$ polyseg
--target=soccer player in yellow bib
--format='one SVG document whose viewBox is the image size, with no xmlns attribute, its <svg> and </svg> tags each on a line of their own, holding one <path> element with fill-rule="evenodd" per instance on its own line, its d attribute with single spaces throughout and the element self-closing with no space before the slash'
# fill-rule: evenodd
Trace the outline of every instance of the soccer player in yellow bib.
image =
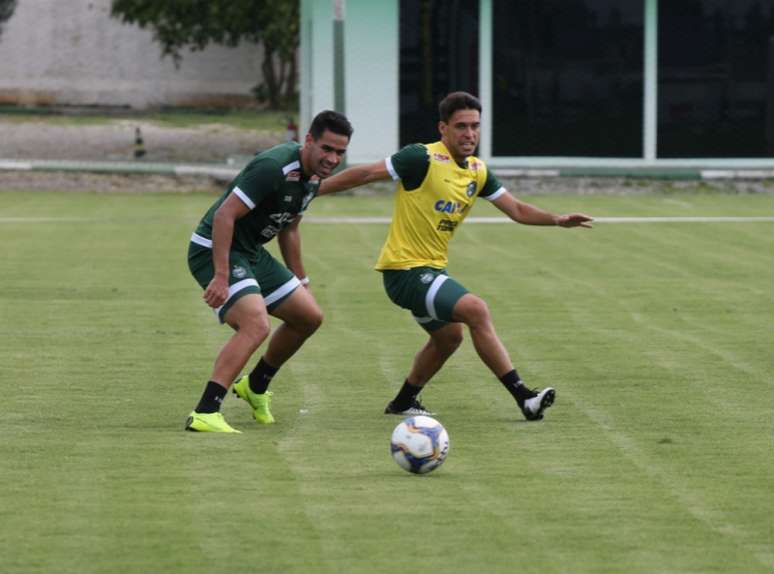
<svg viewBox="0 0 774 574">
<path fill-rule="evenodd" d="M 541 420 L 545 409 L 553 404 L 556 393 L 550 386 L 540 390 L 529 390 L 521 380 L 496 332 L 486 303 L 447 275 L 448 244 L 456 229 L 464 220 L 478 196 L 488 200 L 512 220 L 521 224 L 569 227 L 591 227 L 592 217 L 579 213 L 557 215 L 518 200 L 503 187 L 482 161 L 472 155 L 479 142 L 481 105 L 477 98 L 465 92 L 454 92 L 444 98 L 439 106 L 441 140 L 433 144 L 411 144 L 385 160 L 373 164 L 349 168 L 323 182 L 318 195 L 340 191 L 373 182 L 392 178 L 398 182 L 394 213 L 387 238 L 375 268 L 382 272 L 386 293 L 395 304 L 411 311 L 415 319 L 429 334 L 429 340 L 416 356 L 411 370 L 398 393 L 385 409 L 385 413 L 405 415 L 432 414 L 418 400 L 418 394 L 463 341 L 463 324 L 467 326 L 479 357 L 513 396 L 527 420 Z"/>
</svg>

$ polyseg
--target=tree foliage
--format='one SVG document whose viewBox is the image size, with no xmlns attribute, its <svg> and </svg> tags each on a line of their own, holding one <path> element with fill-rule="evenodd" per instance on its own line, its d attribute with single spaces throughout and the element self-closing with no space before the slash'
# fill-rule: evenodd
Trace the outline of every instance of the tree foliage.
<svg viewBox="0 0 774 574">
<path fill-rule="evenodd" d="M 294 103 L 297 96 L 296 92 L 297 74 L 296 53 L 299 43 L 299 0 L 113 0 L 111 15 L 125 23 L 135 24 L 153 31 L 154 38 L 161 46 L 163 56 L 171 56 L 177 65 L 181 61 L 181 49 L 202 50 L 211 43 L 233 47 L 244 41 L 262 44 L 264 49 L 262 65 L 263 81 L 253 89 L 259 100 L 267 102 L 271 108 L 278 109 Z"/>
<path fill-rule="evenodd" d="M 16 5 L 16 0 L 0 0 L 0 35 L 3 29 L 3 24 L 13 15 Z"/>
</svg>

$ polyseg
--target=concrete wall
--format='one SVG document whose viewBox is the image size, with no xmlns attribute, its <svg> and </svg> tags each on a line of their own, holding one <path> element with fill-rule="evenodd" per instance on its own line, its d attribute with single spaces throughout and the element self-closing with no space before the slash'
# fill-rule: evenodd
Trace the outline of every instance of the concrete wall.
<svg viewBox="0 0 774 574">
<path fill-rule="evenodd" d="M 161 47 L 153 41 L 151 32 L 127 25 L 110 17 L 110 0 L 21 0 L 0 37 L 0 104 L 127 105 L 137 109 L 165 105 L 249 105 L 255 101 L 249 90 L 260 81 L 261 48 L 254 45 L 244 45 L 234 49 L 214 46 L 202 52 L 184 52 L 180 68 L 176 69 L 171 58 L 161 59 Z"/>
</svg>

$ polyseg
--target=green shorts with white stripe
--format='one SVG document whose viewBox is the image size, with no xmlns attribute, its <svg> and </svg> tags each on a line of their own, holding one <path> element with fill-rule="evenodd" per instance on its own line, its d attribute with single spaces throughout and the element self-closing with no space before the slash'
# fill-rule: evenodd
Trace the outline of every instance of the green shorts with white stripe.
<svg viewBox="0 0 774 574">
<path fill-rule="evenodd" d="M 445 269 L 439 269 L 428 267 L 418 267 L 413 269 L 403 270 L 383 270 L 383 283 L 388 296 L 398 306 L 410 310 L 414 318 L 422 328 L 429 332 L 435 331 L 452 321 L 452 315 L 454 306 L 468 291 L 465 287 L 449 276 Z"/>
<path fill-rule="evenodd" d="M 297 288 L 302 284 L 292 272 L 279 262 L 266 250 L 261 248 L 255 256 L 232 250 L 229 254 L 229 295 L 224 305 L 215 310 L 221 323 L 224 322 L 225 314 L 238 299 L 250 293 L 262 295 L 269 313 L 275 308 Z M 202 288 L 206 289 L 214 274 L 214 266 L 212 260 L 211 241 L 194 233 L 188 252 L 188 266 L 193 276 Z"/>
</svg>

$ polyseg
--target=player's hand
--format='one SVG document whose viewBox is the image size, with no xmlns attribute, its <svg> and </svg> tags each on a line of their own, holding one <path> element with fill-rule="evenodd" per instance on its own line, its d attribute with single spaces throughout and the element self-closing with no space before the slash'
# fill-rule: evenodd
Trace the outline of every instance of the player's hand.
<svg viewBox="0 0 774 574">
<path fill-rule="evenodd" d="M 228 297 L 228 278 L 216 276 L 211 280 L 203 294 L 203 298 L 208 305 L 213 308 L 217 308 L 223 305 Z"/>
<path fill-rule="evenodd" d="M 593 218 L 587 215 L 579 213 L 573 213 L 569 214 L 561 215 L 557 217 L 557 225 L 566 228 L 577 227 L 592 228 L 591 222 L 593 221 Z"/>
</svg>

